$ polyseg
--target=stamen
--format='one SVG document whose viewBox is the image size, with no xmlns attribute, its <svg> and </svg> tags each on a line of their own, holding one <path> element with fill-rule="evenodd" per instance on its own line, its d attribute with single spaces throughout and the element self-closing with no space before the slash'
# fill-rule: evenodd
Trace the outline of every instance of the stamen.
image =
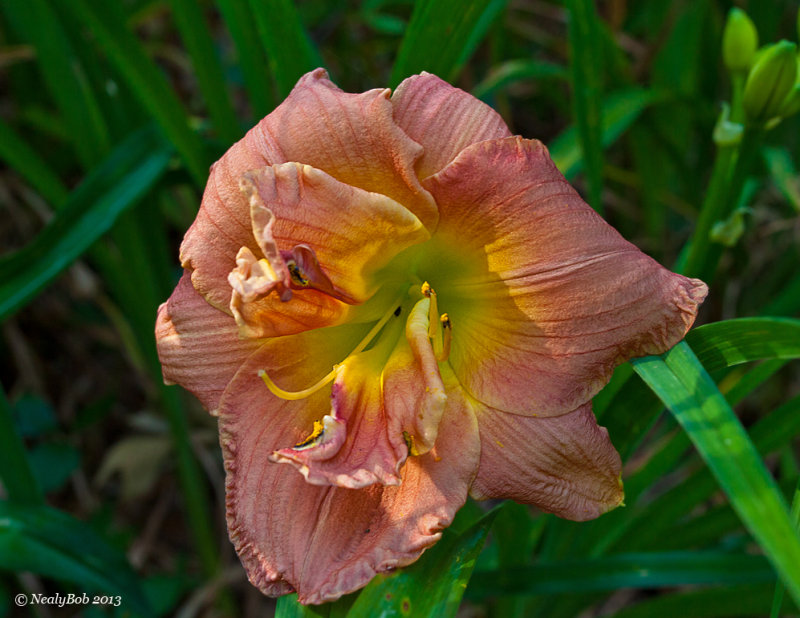
<svg viewBox="0 0 800 618">
<path fill-rule="evenodd" d="M 434 350 L 437 361 L 441 362 L 445 361 L 449 358 L 452 336 L 452 323 L 447 313 L 445 313 L 440 316 L 440 322 L 443 334 L 441 346 L 441 351 Z"/>
<path fill-rule="evenodd" d="M 267 374 L 264 370 L 259 370 L 258 375 L 273 394 L 282 399 L 289 400 L 299 400 L 310 396 L 334 380 L 336 375 L 339 364 L 333 366 L 332 371 L 310 387 L 299 391 L 287 391 L 277 386 Z M 397 308 L 408 293 L 404 292 L 389 306 L 391 307 L 372 328 L 347 357 L 360 353 L 367 347 L 391 318 L 398 315 Z"/>
</svg>

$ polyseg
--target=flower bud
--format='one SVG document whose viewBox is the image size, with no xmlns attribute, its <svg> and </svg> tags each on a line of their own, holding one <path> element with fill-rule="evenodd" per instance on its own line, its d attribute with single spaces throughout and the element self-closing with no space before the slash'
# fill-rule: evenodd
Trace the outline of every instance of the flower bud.
<svg viewBox="0 0 800 618">
<path fill-rule="evenodd" d="M 744 11 L 734 7 L 729 11 L 723 34 L 723 59 L 726 67 L 732 72 L 739 72 L 746 73 L 752 65 L 758 45 L 758 34 L 752 21 Z"/>
<path fill-rule="evenodd" d="M 746 117 L 751 122 L 763 122 L 780 115 L 784 101 L 794 86 L 797 74 L 796 44 L 783 40 L 765 48 L 752 68 L 749 74 L 745 85 L 742 103 Z"/>
</svg>

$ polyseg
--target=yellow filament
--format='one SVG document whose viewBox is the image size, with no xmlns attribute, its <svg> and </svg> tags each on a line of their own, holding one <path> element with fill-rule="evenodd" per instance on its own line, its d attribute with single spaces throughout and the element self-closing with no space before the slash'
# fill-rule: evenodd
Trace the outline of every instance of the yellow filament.
<svg viewBox="0 0 800 618">
<path fill-rule="evenodd" d="M 299 400 L 309 397 L 335 379 L 339 364 L 336 364 L 330 372 L 313 385 L 305 389 L 298 391 L 287 391 L 277 386 L 264 370 L 259 370 L 258 375 L 273 394 L 282 399 L 287 400 Z M 348 357 L 362 352 L 376 336 L 395 313 L 398 308 L 407 294 L 407 292 L 403 292 L 390 307 L 389 309 L 350 353 Z"/>
</svg>

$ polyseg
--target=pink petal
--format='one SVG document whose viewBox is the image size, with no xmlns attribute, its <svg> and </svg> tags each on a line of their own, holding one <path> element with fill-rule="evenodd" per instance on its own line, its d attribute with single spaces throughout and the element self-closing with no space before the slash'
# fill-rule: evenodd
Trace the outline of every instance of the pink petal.
<svg viewBox="0 0 800 618">
<path fill-rule="evenodd" d="M 213 166 L 198 217 L 186 235 L 181 250 L 183 266 L 192 271 L 195 288 L 214 305 L 227 312 L 230 296 L 227 278 L 240 248 L 245 246 L 255 253 L 259 250 L 251 231 L 248 201 L 238 188 L 244 172 L 291 161 L 306 164 L 324 171 L 343 183 L 388 196 L 407 207 L 427 225 L 434 225 L 437 217 L 435 204 L 420 185 L 414 172 L 414 163 L 421 153 L 420 146 L 407 137 L 394 122 L 388 90 L 377 89 L 358 94 L 344 93 L 328 80 L 325 70 L 319 69 L 302 77 L 289 97 L 236 144 Z"/>
<path fill-rule="evenodd" d="M 486 408 L 477 413 L 481 440 L 481 455 L 479 471 L 470 493 L 477 499 L 495 498 L 508 499 L 536 506 L 543 510 L 571 520 L 582 521 L 592 519 L 620 505 L 624 497 L 621 480 L 621 460 L 609 439 L 606 429 L 598 426 L 591 410 L 591 402 L 570 413 L 558 417 L 538 418 L 519 416 Z"/>
<path fill-rule="evenodd" d="M 232 296 L 231 308 L 245 335 L 251 337 L 283 335 L 339 323 L 350 317 L 350 308 L 342 300 L 361 304 L 376 292 L 385 274 L 383 270 L 396 255 L 410 246 L 427 240 L 429 233 L 411 212 L 390 198 L 341 183 L 318 169 L 294 163 L 287 163 L 263 168 L 246 173 L 242 182 L 250 199 L 254 230 L 277 283 L 288 280 L 288 272 L 279 252 L 291 254 L 298 263 L 314 259 L 314 273 L 307 263 L 304 275 L 318 281 L 318 285 L 294 290 L 287 298 L 279 293 L 268 293 L 273 287 L 265 286 L 266 294 L 246 301 L 239 290 Z M 257 221 L 263 219 L 264 227 L 259 227 Z"/>
<path fill-rule="evenodd" d="M 387 410 L 384 404 L 381 379 L 385 356 L 375 349 L 348 357 L 337 369 L 337 376 L 332 388 L 332 410 L 322 418 L 323 431 L 311 441 L 307 439 L 293 447 L 283 447 L 271 455 L 271 461 L 291 464 L 298 468 L 308 482 L 317 485 L 334 485 L 354 489 L 378 483 L 386 485 L 400 485 L 399 470 L 408 453 L 402 439 L 394 444 L 389 440 L 387 429 Z"/>
<path fill-rule="evenodd" d="M 272 361 L 267 354 L 252 358 L 233 380 L 222 401 L 220 419 L 221 440 L 227 472 L 228 521 L 230 534 L 251 581 L 265 593 L 276 596 L 294 587 L 303 603 L 322 603 L 364 586 L 375 573 L 412 563 L 425 548 L 436 542 L 464 501 L 477 466 L 479 451 L 476 420 L 469 408 L 452 406 L 445 412 L 435 449 L 423 456 L 409 458 L 402 469 L 402 485 L 389 487 L 374 485 L 359 490 L 309 485 L 295 470 L 268 462 L 270 453 L 309 430 L 303 423 L 322 416 L 329 407 L 323 390 L 304 401 L 279 401 L 266 397 L 256 371 Z M 313 353 L 319 333 L 306 333 L 290 338 L 297 342 L 297 359 L 303 356 L 302 371 L 311 374 L 323 372 L 332 359 L 324 347 Z M 276 382 L 288 377 L 292 370 L 274 366 Z"/>
<path fill-rule="evenodd" d="M 524 415 L 561 415 L 587 402 L 607 382 L 615 366 L 633 356 L 662 353 L 679 341 L 690 327 L 708 288 L 700 281 L 672 274 L 625 240 L 584 203 L 556 169 L 542 144 L 517 137 L 475 144 L 464 151 L 452 164 L 425 182 L 440 206 L 440 226 L 429 244 L 437 249 L 420 271 L 435 273 L 428 279 L 439 293 L 439 309 L 449 312 L 453 323 L 450 363 L 467 393 L 488 406 Z"/>
<path fill-rule="evenodd" d="M 168 300 L 159 307 L 156 325 L 156 340 L 165 380 L 171 383 L 178 383 L 194 394 L 207 410 L 214 411 L 224 390 L 238 369 L 250 355 L 261 347 L 262 341 L 241 339 L 233 318 L 208 304 L 193 288 L 188 273 L 185 273 Z"/>
<path fill-rule="evenodd" d="M 480 141 L 507 137 L 511 134 L 502 118 L 490 107 L 467 93 L 428 73 L 423 73 L 404 80 L 397 88 L 392 96 L 395 121 L 412 139 L 423 146 L 424 153 L 417 163 L 418 176 L 423 179 L 441 170 L 465 148 Z"/>
</svg>

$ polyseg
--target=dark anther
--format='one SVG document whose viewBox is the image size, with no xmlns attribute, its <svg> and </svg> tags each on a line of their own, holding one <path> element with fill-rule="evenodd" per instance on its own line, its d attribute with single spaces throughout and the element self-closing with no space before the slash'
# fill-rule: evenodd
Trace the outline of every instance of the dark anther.
<svg viewBox="0 0 800 618">
<path fill-rule="evenodd" d="M 398 317 L 401 313 L 401 306 L 398 306 L 394 312 L 394 316 Z"/>
</svg>

